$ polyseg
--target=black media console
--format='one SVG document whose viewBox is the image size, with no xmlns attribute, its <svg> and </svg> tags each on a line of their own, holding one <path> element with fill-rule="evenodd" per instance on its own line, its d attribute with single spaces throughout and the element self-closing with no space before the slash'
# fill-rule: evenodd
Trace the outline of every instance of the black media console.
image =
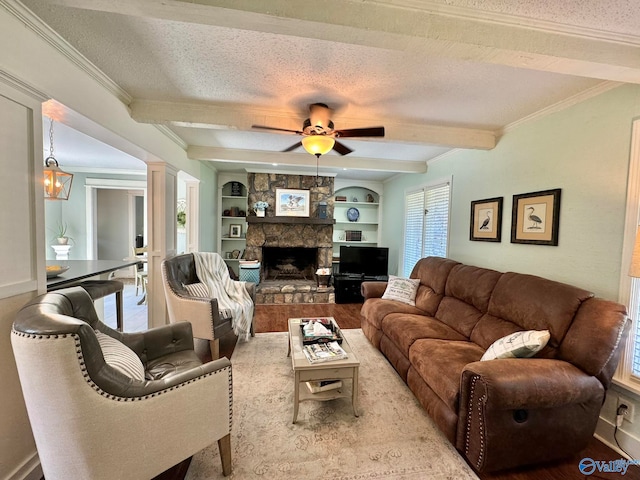
<svg viewBox="0 0 640 480">
<path fill-rule="evenodd" d="M 364 300 L 361 294 L 361 285 L 363 281 L 388 281 L 388 276 L 384 275 L 380 276 L 371 276 L 347 274 L 337 274 L 334 277 L 335 301 L 337 304 L 354 303 L 362 303 Z"/>
</svg>

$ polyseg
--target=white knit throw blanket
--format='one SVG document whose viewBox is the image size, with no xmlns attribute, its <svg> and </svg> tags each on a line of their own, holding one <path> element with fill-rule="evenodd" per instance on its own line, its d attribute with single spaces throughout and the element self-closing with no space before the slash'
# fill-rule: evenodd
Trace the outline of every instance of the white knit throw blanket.
<svg viewBox="0 0 640 480">
<path fill-rule="evenodd" d="M 194 252 L 196 273 L 201 282 L 207 286 L 210 296 L 217 299 L 219 311 L 226 309 L 232 311 L 232 324 L 235 334 L 240 338 L 248 340 L 253 316 L 254 306 L 253 302 L 245 287 L 245 282 L 236 281 L 232 280 L 229 274 L 227 265 L 218 253 L 206 252 Z"/>
</svg>

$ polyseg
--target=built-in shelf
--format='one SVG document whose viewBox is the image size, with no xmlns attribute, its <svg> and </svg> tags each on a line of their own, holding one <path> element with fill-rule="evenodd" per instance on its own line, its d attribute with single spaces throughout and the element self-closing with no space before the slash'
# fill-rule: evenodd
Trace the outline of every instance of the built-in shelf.
<svg viewBox="0 0 640 480">
<path fill-rule="evenodd" d="M 363 225 L 378 225 L 378 222 L 363 222 L 357 221 L 353 222 L 349 221 L 337 221 L 336 224 L 345 224 L 354 226 Z"/>
<path fill-rule="evenodd" d="M 327 225 L 331 225 L 335 223 L 335 220 L 331 218 L 327 219 L 303 217 L 288 217 L 284 216 L 274 217 L 266 217 L 248 216 L 246 219 L 247 223 L 279 224 L 308 224 Z"/>
<path fill-rule="evenodd" d="M 372 241 L 345 241 L 337 240 L 332 243 L 337 244 L 375 244 L 378 242 Z"/>
<path fill-rule="evenodd" d="M 360 206 L 379 206 L 379 203 L 375 202 L 363 202 L 343 201 L 336 201 L 335 200 L 334 205 L 339 205 Z"/>
</svg>

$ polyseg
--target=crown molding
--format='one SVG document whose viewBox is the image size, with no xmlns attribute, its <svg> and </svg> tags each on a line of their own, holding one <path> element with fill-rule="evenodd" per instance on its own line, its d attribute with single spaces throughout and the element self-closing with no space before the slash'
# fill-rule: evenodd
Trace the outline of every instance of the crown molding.
<svg viewBox="0 0 640 480">
<path fill-rule="evenodd" d="M 152 124 L 155 128 L 181 148 L 186 151 L 189 146 L 186 142 L 168 127 L 168 126 L 160 124 Z"/>
<path fill-rule="evenodd" d="M 565 24 L 523 16 L 482 10 L 468 7 L 449 5 L 421 0 L 395 0 L 395 6 L 445 16 L 485 22 L 508 26 L 585 38 L 600 40 L 635 46 L 640 45 L 640 37 L 633 35 Z M 370 3 L 387 4 L 388 1 L 374 0 Z"/>
<path fill-rule="evenodd" d="M 117 175 L 140 176 L 147 176 L 147 173 L 146 169 L 142 170 L 120 169 L 116 169 L 105 167 L 64 167 L 64 170 L 71 173 L 93 174 L 108 175 Z M 91 181 L 87 178 L 87 182 Z"/>
<path fill-rule="evenodd" d="M 592 98 L 625 84 L 618 82 L 608 81 L 604 81 L 592 87 L 544 108 L 511 123 L 500 129 L 495 132 L 496 136 L 499 137 L 508 132 L 526 123 L 542 118 L 546 116 L 560 111 L 578 104 Z"/>
<path fill-rule="evenodd" d="M 49 96 L 18 78 L 12 75 L 5 71 L 0 70 L 0 82 L 12 87 L 41 103 L 49 99 Z"/>
<path fill-rule="evenodd" d="M 132 101 L 132 97 L 124 90 L 62 37 L 24 5 L 15 0 L 0 0 L 0 7 L 2 7 L 48 44 L 64 56 L 89 76 L 121 101 L 127 105 Z"/>
</svg>

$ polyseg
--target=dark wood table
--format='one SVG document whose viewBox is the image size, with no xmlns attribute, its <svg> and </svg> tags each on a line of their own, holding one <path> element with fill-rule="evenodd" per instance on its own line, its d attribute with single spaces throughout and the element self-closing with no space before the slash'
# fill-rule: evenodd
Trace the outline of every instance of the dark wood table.
<svg viewBox="0 0 640 480">
<path fill-rule="evenodd" d="M 140 264 L 142 261 L 135 259 L 128 259 L 126 260 L 48 260 L 46 265 L 68 265 L 70 269 L 56 277 L 47 279 L 47 291 L 55 290 L 65 287 L 74 285 L 85 279 L 106 275 L 117 270 Z"/>
</svg>

